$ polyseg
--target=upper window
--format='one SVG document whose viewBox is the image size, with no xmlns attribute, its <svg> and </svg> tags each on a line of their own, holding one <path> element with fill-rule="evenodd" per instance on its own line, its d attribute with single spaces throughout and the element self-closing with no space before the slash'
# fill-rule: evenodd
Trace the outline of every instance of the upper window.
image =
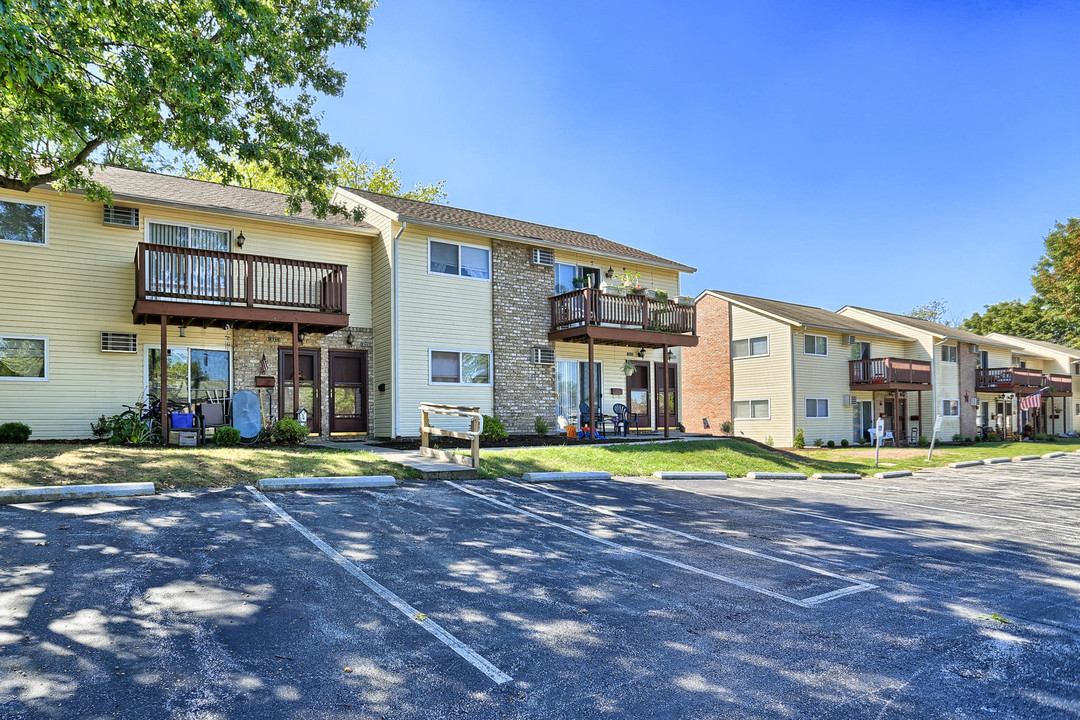
<svg viewBox="0 0 1080 720">
<path fill-rule="evenodd" d="M 733 419 L 770 419 L 770 400 L 766 399 L 760 399 L 758 400 L 742 400 L 733 402 Z"/>
<path fill-rule="evenodd" d="M 808 418 L 829 418 L 829 403 L 828 399 L 816 398 L 807 398 L 805 401 L 805 416 Z"/>
<path fill-rule="evenodd" d="M 599 268 L 563 263 L 555 263 L 555 294 L 560 294 L 572 291 L 580 287 L 599 287 L 601 274 Z M 575 285 L 574 280 L 578 280 L 578 286 Z"/>
<path fill-rule="evenodd" d="M 47 369 L 48 343 L 47 338 L 37 337 L 0 336 L 0 380 L 29 380 L 46 381 L 48 377 Z"/>
<path fill-rule="evenodd" d="M 952 417 L 959 416 L 959 400 L 951 399 L 942 400 L 942 415 L 946 417 Z"/>
<path fill-rule="evenodd" d="M 984 369 L 989 367 L 989 355 L 988 351 L 984 350 L 980 350 L 978 355 L 978 359 L 979 367 Z"/>
<path fill-rule="evenodd" d="M 828 356 L 828 340 L 826 336 L 808 335 L 804 335 L 804 354 L 811 355 Z"/>
<path fill-rule="evenodd" d="M 768 336 L 750 338 L 735 340 L 732 341 L 732 358 L 740 358 L 756 356 L 764 356 L 769 354 L 769 340 Z"/>
<path fill-rule="evenodd" d="M 944 362 L 948 362 L 953 363 L 957 362 L 957 347 L 953 345 L 941 345 L 941 360 Z"/>
<path fill-rule="evenodd" d="M 0 240 L 11 242 L 43 246 L 47 245 L 47 223 L 46 214 L 47 206 L 41 203 L 0 200 Z"/>
<path fill-rule="evenodd" d="M 491 353 L 481 352 L 430 350 L 430 382 L 436 384 L 491 384 Z"/>
<path fill-rule="evenodd" d="M 490 280 L 490 251 L 486 248 L 439 241 L 429 240 L 429 272 L 435 273 Z"/>
</svg>

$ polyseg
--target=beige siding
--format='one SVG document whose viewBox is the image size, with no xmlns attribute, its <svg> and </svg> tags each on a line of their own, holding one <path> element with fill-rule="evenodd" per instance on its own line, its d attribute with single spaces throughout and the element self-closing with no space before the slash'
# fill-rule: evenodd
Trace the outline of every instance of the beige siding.
<svg viewBox="0 0 1080 720">
<path fill-rule="evenodd" d="M 585 253 L 559 249 L 555 251 L 555 262 L 569 264 L 600 268 L 602 280 L 606 280 L 605 275 L 608 268 L 613 269 L 616 274 L 622 274 L 626 272 L 640 272 L 639 282 L 646 288 L 659 289 L 666 291 L 673 300 L 680 292 L 680 276 L 677 271 L 653 267 L 628 261 L 611 259 Z"/>
<path fill-rule="evenodd" d="M 735 436 L 744 436 L 763 442 L 771 437 L 776 446 L 791 446 L 793 440 L 792 395 L 791 379 L 792 371 L 792 337 L 790 325 L 740 307 L 732 306 L 731 336 L 733 340 L 763 336 L 769 336 L 769 354 L 765 356 L 732 359 L 732 401 L 737 402 L 743 400 L 766 399 L 770 400 L 770 416 L 769 420 L 739 419 L 734 421 Z"/>
<path fill-rule="evenodd" d="M 373 322 L 373 386 L 371 390 L 375 399 L 372 433 L 378 437 L 389 437 L 394 435 L 394 403 L 397 381 L 394 375 L 394 339 L 393 316 L 395 298 L 392 267 L 393 235 L 398 229 L 389 219 L 369 210 L 365 219 L 380 230 L 380 237 L 373 243 L 372 258 L 372 278 L 371 282 Z M 387 389 L 381 392 L 377 389 L 382 385 Z"/>
<path fill-rule="evenodd" d="M 113 414 L 138 401 L 144 392 L 146 348 L 160 344 L 160 331 L 157 325 L 134 326 L 131 314 L 134 297 L 134 257 L 137 243 L 145 238 L 145 220 L 187 222 L 245 233 L 247 240 L 244 252 L 349 264 L 349 309 L 354 326 L 371 324 L 370 296 L 365 278 L 370 276 L 370 240 L 361 236 L 284 224 L 131 203 L 141 210 L 143 230 L 103 227 L 101 203 L 87 203 L 81 196 L 32 191 L 29 198 L 48 201 L 48 248 L 0 242 L 0 333 L 45 336 L 49 339 L 48 382 L 0 381 L 0 421 L 17 420 L 29 423 L 36 439 L 89 437 L 89 423 L 102 414 Z M 169 345 L 226 349 L 226 334 L 220 329 L 188 328 L 182 340 L 176 327 L 169 328 Z M 133 332 L 138 335 L 138 352 L 134 355 L 99 352 L 100 331 Z"/>
</svg>

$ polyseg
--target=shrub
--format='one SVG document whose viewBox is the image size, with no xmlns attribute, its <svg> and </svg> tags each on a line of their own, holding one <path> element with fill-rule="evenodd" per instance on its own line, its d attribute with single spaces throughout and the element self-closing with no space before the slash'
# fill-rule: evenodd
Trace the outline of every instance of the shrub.
<svg viewBox="0 0 1080 720">
<path fill-rule="evenodd" d="M 848 440 L 846 439 L 842 439 L 840 443 L 842 447 L 848 447 L 850 444 Z"/>
<path fill-rule="evenodd" d="M 793 441 L 794 447 L 800 449 L 805 448 L 805 439 L 804 432 L 803 428 L 797 428 Z"/>
<path fill-rule="evenodd" d="M 1035 440 L 1039 442 L 1046 442 L 1048 437 L 1045 433 L 1037 433 L 1035 436 Z"/>
<path fill-rule="evenodd" d="M 274 423 L 271 430 L 271 439 L 274 443 L 290 445 L 295 445 L 303 443 L 306 439 L 309 433 L 309 429 L 297 420 L 290 418 L 283 418 Z"/>
<path fill-rule="evenodd" d="M 0 443 L 4 443 L 21 444 L 26 442 L 32 433 L 31 427 L 21 422 L 9 422 L 0 425 Z"/>
<path fill-rule="evenodd" d="M 241 439 L 241 435 L 239 430 L 230 426 L 221 426 L 216 428 L 213 436 L 216 445 L 226 447 L 237 445 Z"/>
<path fill-rule="evenodd" d="M 835 441 L 830 439 L 826 444 L 829 448 L 834 448 L 836 447 L 836 443 Z"/>
<path fill-rule="evenodd" d="M 972 443 L 972 438 L 968 437 L 964 437 L 963 442 L 968 444 Z"/>
<path fill-rule="evenodd" d="M 723 421 L 720 426 L 721 432 L 725 435 L 732 435 L 733 429 L 733 423 L 730 421 Z"/>
<path fill-rule="evenodd" d="M 822 447 L 824 443 L 822 439 L 820 438 L 816 438 L 813 442 L 814 446 L 817 447 Z"/>
<path fill-rule="evenodd" d="M 482 442 L 496 442 L 505 440 L 510 436 L 501 420 L 491 416 L 483 415 L 483 426 L 480 438 Z"/>
<path fill-rule="evenodd" d="M 957 433 L 954 433 L 952 437 L 952 442 L 957 443 L 961 442 L 962 438 L 961 434 Z"/>
<path fill-rule="evenodd" d="M 544 436 L 548 434 L 550 429 L 543 417 L 539 415 L 535 417 L 534 428 L 537 435 Z"/>
<path fill-rule="evenodd" d="M 925 446 L 929 445 L 929 443 L 928 439 L 924 436 L 920 435 L 918 439 L 918 443 L 917 444 L 921 446 Z"/>
<path fill-rule="evenodd" d="M 113 432 L 110 419 L 103 415 L 101 415 L 99 420 L 90 424 L 91 430 L 95 438 L 100 440 L 111 436 Z"/>
<path fill-rule="evenodd" d="M 774 444 L 774 440 L 772 436 L 770 435 L 771 436 L 767 436 L 764 442 L 766 445 L 772 447 Z"/>
</svg>

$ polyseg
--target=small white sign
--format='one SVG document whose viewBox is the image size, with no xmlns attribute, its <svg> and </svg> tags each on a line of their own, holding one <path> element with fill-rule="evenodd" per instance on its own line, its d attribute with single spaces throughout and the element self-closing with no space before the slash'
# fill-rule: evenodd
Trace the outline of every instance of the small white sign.
<svg viewBox="0 0 1080 720">
<path fill-rule="evenodd" d="M 882 418 L 878 418 L 876 422 L 876 434 L 880 436 L 884 433 L 885 427 L 885 420 Z"/>
<path fill-rule="evenodd" d="M 937 415 L 934 426 L 934 432 L 936 433 L 941 430 L 943 419 L 941 415 Z"/>
</svg>

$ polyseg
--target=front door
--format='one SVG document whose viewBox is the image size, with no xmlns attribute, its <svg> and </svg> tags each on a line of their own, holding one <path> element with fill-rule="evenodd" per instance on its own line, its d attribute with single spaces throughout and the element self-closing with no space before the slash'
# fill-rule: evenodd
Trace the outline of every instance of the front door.
<svg viewBox="0 0 1080 720">
<path fill-rule="evenodd" d="M 306 410 L 308 415 L 307 426 L 314 433 L 321 433 L 320 418 L 320 351 L 315 349 L 300 349 L 299 354 L 300 394 L 300 409 Z M 293 386 L 292 382 L 293 360 L 291 349 L 281 348 L 279 352 L 279 377 L 278 381 L 280 418 L 295 418 L 293 406 Z"/>
<path fill-rule="evenodd" d="M 341 350 L 330 350 L 329 361 L 330 433 L 360 433 L 367 432 L 367 353 L 363 351 Z"/>
<path fill-rule="evenodd" d="M 886 430 L 893 432 L 895 440 L 897 444 L 904 443 L 907 441 L 906 431 L 907 426 L 906 407 L 907 405 L 905 396 L 896 398 L 890 397 L 885 399 L 884 406 Z"/>
<path fill-rule="evenodd" d="M 645 362 L 631 361 L 635 368 L 633 374 L 628 377 L 626 385 L 627 401 L 629 412 L 637 414 L 639 428 L 647 428 L 652 426 L 651 409 L 649 394 L 649 363 Z"/>
<path fill-rule="evenodd" d="M 869 430 L 875 426 L 876 418 L 874 414 L 872 401 L 858 401 L 855 406 L 855 423 L 853 438 L 857 443 L 860 439 L 870 442 L 870 435 Z"/>
<path fill-rule="evenodd" d="M 678 423 L 677 365 L 673 363 L 668 363 L 668 386 L 669 390 L 667 398 L 668 427 L 675 427 Z M 655 363 L 655 392 L 656 402 L 655 407 L 657 427 L 663 427 L 664 419 L 664 399 L 663 363 Z"/>
</svg>

